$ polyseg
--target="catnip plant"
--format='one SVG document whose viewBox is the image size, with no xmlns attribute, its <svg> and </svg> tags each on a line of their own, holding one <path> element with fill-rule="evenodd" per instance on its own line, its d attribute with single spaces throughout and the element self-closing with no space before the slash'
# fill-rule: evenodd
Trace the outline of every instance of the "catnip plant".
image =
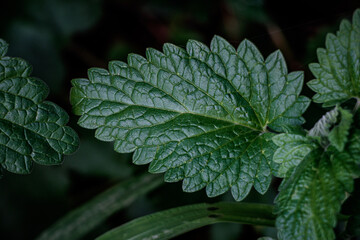
<svg viewBox="0 0 360 240">
<path fill-rule="evenodd" d="M 308 65 L 315 78 L 306 84 L 316 93 L 312 99 L 301 95 L 305 77 L 302 71 L 288 72 L 285 60 L 281 52 L 277 50 L 265 58 L 250 40 L 243 40 L 236 48 L 219 36 L 214 37 L 209 46 L 194 40 L 189 40 L 183 49 L 167 42 L 161 51 L 150 48 L 146 50 L 146 57 L 130 53 L 126 62 L 110 61 L 108 69 L 89 68 L 88 78 L 73 79 L 70 100 L 75 114 L 80 116 L 78 123 L 82 128 L 95 129 L 95 137 L 100 140 L 114 142 L 114 151 L 121 153 L 133 153 L 133 164 L 149 164 L 149 172 L 155 174 L 163 173 L 164 182 L 182 182 L 183 192 L 195 192 L 204 188 L 208 197 L 215 197 L 230 191 L 235 202 L 202 203 L 175 208 L 138 218 L 101 235 L 96 239 L 167 239 L 206 225 L 222 222 L 232 222 L 276 227 L 279 239 L 335 239 L 334 228 L 339 221 L 346 222 L 346 227 L 339 238 L 346 239 L 360 234 L 358 197 L 354 189 L 354 179 L 359 177 L 360 151 L 360 10 L 356 10 L 351 21 L 343 20 L 337 33 L 327 35 L 325 48 L 317 49 L 318 62 Z M 61 163 L 62 155 L 74 152 L 79 144 L 75 131 L 66 126 L 69 117 L 60 107 L 44 100 L 49 92 L 41 80 L 30 77 L 30 66 L 21 59 L 6 57 L 7 44 L 0 40 L 0 90 L 1 102 L 0 163 L 2 169 L 20 174 L 29 173 L 33 162 L 49 165 Z M 78 239 L 114 212 L 129 205 L 130 200 L 160 185 L 161 178 L 146 175 L 121 183 L 70 213 L 42 233 L 38 239 Z M 283 179 L 273 205 L 240 202 L 247 196 L 252 188 L 262 195 L 267 191 L 274 177 Z M 312 102 L 319 104 L 328 111 L 310 130 L 301 126 L 305 121 L 303 114 Z M 118 200 L 108 208 L 100 210 L 102 204 L 111 198 Z M 339 213 L 344 202 L 350 212 Z M 88 226 L 84 223 L 93 218 Z"/>
</svg>

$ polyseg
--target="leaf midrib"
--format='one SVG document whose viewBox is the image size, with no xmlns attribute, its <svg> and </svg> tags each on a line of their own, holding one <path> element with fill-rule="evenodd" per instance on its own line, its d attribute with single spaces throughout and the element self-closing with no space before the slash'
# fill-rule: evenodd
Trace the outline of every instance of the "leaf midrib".
<svg viewBox="0 0 360 240">
<path fill-rule="evenodd" d="M 199 113 L 188 111 L 190 112 L 183 112 L 172 110 L 167 109 L 163 108 L 148 106 L 140 104 L 131 104 L 123 103 L 111 100 L 106 100 L 99 98 L 91 98 L 86 96 L 86 94 L 84 94 L 86 97 L 86 99 L 93 100 L 100 100 L 104 102 L 108 102 L 113 103 L 127 105 L 125 106 L 131 107 L 133 106 L 147 108 L 163 111 L 165 111 L 178 114 L 189 114 L 206 118 L 213 119 L 224 122 L 243 127 L 248 128 L 254 131 L 266 133 L 264 132 L 267 132 L 266 128 L 265 130 L 258 128 L 253 127 L 241 123 L 228 120 L 229 119 L 218 118 L 214 116 L 199 114 Z M 82 104 L 82 102 L 80 102 L 76 105 L 72 105 L 75 107 L 78 105 Z"/>
<path fill-rule="evenodd" d="M 7 119 L 1 118 L 0 117 L 0 121 L 4 121 L 9 122 L 9 123 L 17 126 L 23 129 L 33 133 L 44 138 L 48 143 L 51 148 L 58 153 L 62 153 L 60 152 L 59 152 L 51 146 L 51 145 L 48 140 L 53 140 L 65 143 L 70 145 L 75 146 L 74 143 L 70 142 L 66 142 L 61 139 L 54 138 L 49 136 L 48 138 L 47 136 L 40 134 L 40 133 L 33 130 L 27 127 L 28 124 L 24 125 L 21 125 L 17 123 L 11 121 Z M 57 128 L 62 128 L 66 126 L 62 126 L 54 122 L 44 122 L 47 123 L 54 123 L 59 127 Z M 42 123 L 40 122 L 30 122 L 33 123 Z M 29 143 L 28 139 L 26 139 L 27 143 Z"/>
</svg>

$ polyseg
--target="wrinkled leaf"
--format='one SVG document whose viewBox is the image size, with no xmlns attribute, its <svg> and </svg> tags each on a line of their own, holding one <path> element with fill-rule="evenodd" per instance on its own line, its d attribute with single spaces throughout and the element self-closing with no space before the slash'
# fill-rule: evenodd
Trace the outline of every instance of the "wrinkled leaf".
<svg viewBox="0 0 360 240">
<path fill-rule="evenodd" d="M 349 111 L 342 108 L 337 105 L 335 108 L 325 114 L 314 126 L 308 133 L 309 137 L 317 139 L 322 146 L 326 148 L 330 145 L 334 146 L 338 151 L 343 151 L 346 143 L 348 140 L 349 131 L 351 127 L 353 120 L 353 115 Z"/>
<path fill-rule="evenodd" d="M 328 138 L 330 142 L 333 146 L 337 148 L 338 151 L 343 151 L 346 143 L 347 142 L 350 128 L 353 121 L 353 115 L 348 111 L 344 109 L 340 108 L 337 109 L 339 109 L 340 117 L 341 118 L 339 124 L 335 126 L 334 127 L 330 132 L 328 136 Z"/>
<path fill-rule="evenodd" d="M 332 34 L 328 34 L 326 38 L 326 49 L 319 48 L 317 52 L 319 63 L 313 63 L 309 65 L 310 69 L 316 78 L 308 83 L 309 87 L 316 92 L 315 96 L 313 98 L 314 102 L 322 103 L 326 106 L 332 106 L 345 101 L 353 97 L 358 98 L 360 97 L 360 46 L 359 42 L 360 36 L 360 9 L 357 9 L 353 15 L 352 24 L 347 20 L 343 20 L 340 25 L 340 28 L 336 35 Z"/>
<path fill-rule="evenodd" d="M 48 89 L 44 82 L 40 80 L 30 76 L 31 68 L 24 60 L 5 56 L 7 49 L 7 43 L 0 39 L 0 163 L 2 168 L 14 173 L 25 174 L 30 173 L 34 162 L 45 165 L 61 164 L 62 160 L 62 155 L 73 153 L 78 147 L 78 138 L 76 133 L 69 126 L 64 126 L 68 121 L 68 115 L 64 110 L 52 102 L 44 101 L 48 94 Z"/>
<path fill-rule="evenodd" d="M 347 144 L 346 151 L 349 153 L 356 163 L 360 164 L 360 129 L 354 129 L 352 133 L 349 138 L 349 140 Z"/>
<path fill-rule="evenodd" d="M 303 74 L 299 72 L 288 73 L 284 59 L 279 51 L 274 52 L 265 60 L 254 45 L 246 40 L 241 43 L 237 50 L 222 38 L 215 36 L 212 41 L 210 48 L 199 42 L 190 39 L 185 50 L 170 44 L 164 44 L 163 53 L 149 48 L 146 53 L 147 59 L 135 54 L 128 55 L 128 64 L 118 61 L 110 62 L 108 70 L 94 68 L 89 70 L 89 79 L 74 79 L 71 94 L 71 101 L 75 113 L 81 116 L 78 123 L 85 128 L 96 129 L 96 138 L 105 141 L 115 141 L 115 150 L 119 152 L 135 152 L 133 160 L 136 165 L 150 163 L 149 171 L 153 173 L 166 172 L 165 177 L 166 182 L 175 182 L 183 179 L 183 191 L 192 192 L 206 187 L 207 195 L 211 197 L 221 194 L 230 189 L 235 199 L 240 200 L 244 198 L 253 185 L 258 192 L 263 193 L 268 189 L 271 180 L 272 170 L 278 166 L 271 161 L 275 146 L 271 141 L 272 133 L 267 132 L 267 127 L 281 131 L 284 125 L 299 125 L 304 121 L 301 116 L 309 104 L 309 99 L 299 95 L 303 85 Z"/>
<path fill-rule="evenodd" d="M 337 107 L 335 108 L 323 115 L 321 119 L 317 121 L 313 128 L 309 131 L 308 135 L 311 137 L 315 137 L 315 138 L 319 137 L 320 138 L 325 137 L 327 138 L 330 132 L 332 127 L 338 122 L 338 118 L 339 112 Z"/>
<path fill-rule="evenodd" d="M 322 150 L 314 150 L 294 170 L 292 176 L 284 180 L 280 188 L 280 192 L 276 200 L 276 209 L 275 211 L 278 216 L 276 222 L 279 239 L 320 240 L 326 239 L 330 240 L 335 238 L 333 228 L 336 224 L 336 216 L 346 195 L 345 192 L 351 192 L 353 188 L 353 178 L 357 167 L 354 163 L 353 159 L 346 153 L 336 153 L 322 152 Z"/>
<path fill-rule="evenodd" d="M 312 150 L 316 148 L 316 144 L 311 141 L 307 137 L 295 134 L 280 134 L 273 137 L 274 143 L 279 147 L 274 154 L 273 161 L 280 164 L 277 174 L 277 176 L 281 177 L 285 177 L 288 170 L 292 168 L 297 166 L 306 156 Z"/>
</svg>

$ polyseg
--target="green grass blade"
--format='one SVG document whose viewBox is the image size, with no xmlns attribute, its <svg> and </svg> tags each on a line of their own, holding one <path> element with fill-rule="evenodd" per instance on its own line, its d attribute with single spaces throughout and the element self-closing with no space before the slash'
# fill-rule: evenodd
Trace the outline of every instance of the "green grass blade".
<svg viewBox="0 0 360 240">
<path fill-rule="evenodd" d="M 61 239 L 73 240 L 78 239 L 88 233 L 110 216 L 121 209 L 128 206 L 140 196 L 149 192 L 159 186 L 162 182 L 162 178 L 157 175 L 144 174 L 144 175 L 139 176 L 120 183 L 102 193 L 83 205 L 68 213 L 49 228 L 44 231 L 36 240 L 63 240 Z"/>
<path fill-rule="evenodd" d="M 96 240 L 110 240 L 125 239 L 130 240 L 155 239 L 159 240 L 168 239 L 189 231 L 203 226 L 221 222 L 232 222 L 246 224 L 250 224 L 270 226 L 274 226 L 275 217 L 272 213 L 273 209 L 271 205 L 244 203 L 235 203 L 219 202 L 221 203 L 209 204 L 204 203 L 184 206 L 159 212 L 138 218 L 118 227 L 113 229 L 97 238 Z"/>
</svg>

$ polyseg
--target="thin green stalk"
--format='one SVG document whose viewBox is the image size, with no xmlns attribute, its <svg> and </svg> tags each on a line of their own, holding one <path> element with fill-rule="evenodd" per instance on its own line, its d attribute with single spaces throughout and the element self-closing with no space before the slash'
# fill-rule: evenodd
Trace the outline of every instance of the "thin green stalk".
<svg viewBox="0 0 360 240">
<path fill-rule="evenodd" d="M 232 222 L 236 223 L 257 225 L 270 226 L 275 226 L 275 220 L 276 216 L 273 213 L 273 206 L 266 204 L 244 203 L 238 203 L 221 202 L 213 204 L 209 204 L 208 210 L 213 209 L 213 213 L 219 215 L 218 220 L 221 222 Z"/>
<path fill-rule="evenodd" d="M 360 99 L 358 98 L 356 98 L 357 101 L 353 110 L 353 114 L 354 112 L 355 114 L 360 107 Z"/>
<path fill-rule="evenodd" d="M 128 206 L 138 198 L 138 197 L 147 193 L 159 186 L 163 183 L 161 176 L 157 175 L 144 174 L 140 176 L 134 177 L 126 181 L 120 183 L 102 193 L 83 205 L 68 213 L 49 228 L 47 229 L 38 236 L 37 240 L 72 240 L 79 239 L 88 233 L 114 213 Z"/>
<path fill-rule="evenodd" d="M 232 222 L 236 223 L 269 226 L 275 226 L 275 216 L 272 212 L 274 207 L 271 205 L 248 203 L 218 202 L 220 203 L 208 204 L 204 203 L 184 206 L 171 209 L 159 212 L 138 218 L 116 228 L 100 236 L 95 240 L 118 240 L 122 239 L 133 240 L 152 239 L 163 240 L 172 238 L 188 231 L 208 225 L 221 222 Z"/>
</svg>

